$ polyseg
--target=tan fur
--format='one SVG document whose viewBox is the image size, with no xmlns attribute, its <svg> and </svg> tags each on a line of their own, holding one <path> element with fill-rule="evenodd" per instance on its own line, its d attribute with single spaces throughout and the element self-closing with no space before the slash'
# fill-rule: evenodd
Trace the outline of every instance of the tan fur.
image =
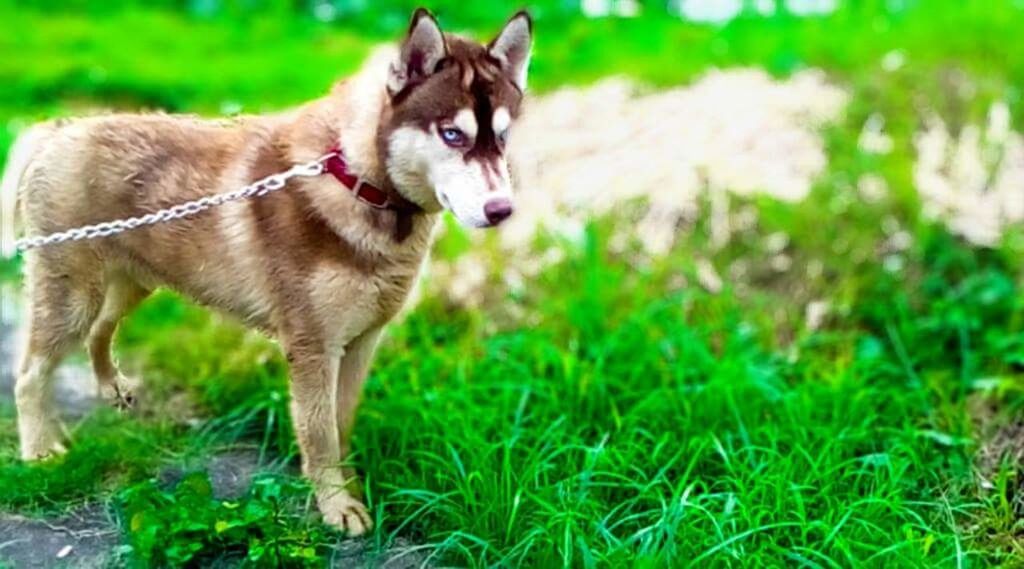
<svg viewBox="0 0 1024 569">
<path fill-rule="evenodd" d="M 279 338 L 290 366 L 293 423 L 302 452 L 302 470 L 316 485 L 318 503 L 327 522 L 358 535 L 373 525 L 365 508 L 349 489 L 352 474 L 342 469 L 362 385 L 382 327 L 403 307 L 428 251 L 440 206 L 415 154 L 392 156 L 382 138 L 408 127 L 411 119 L 395 122 L 388 132 L 382 126 L 389 117 L 431 113 L 429 107 L 409 108 L 449 96 L 413 93 L 407 106 L 392 108 L 395 85 L 393 52 L 379 52 L 361 74 L 336 86 L 329 96 L 280 115 L 216 121 L 169 115 L 114 115 L 80 119 L 48 129 L 44 137 L 34 139 L 32 155 L 19 174 L 20 199 L 26 234 L 40 235 L 107 220 L 141 215 L 207 195 L 233 190 L 297 163 L 312 161 L 340 142 L 352 168 L 371 181 L 393 181 L 395 190 L 420 209 L 416 214 L 374 209 L 357 200 L 331 176 L 295 179 L 285 189 L 262 198 L 229 204 L 194 217 L 101 239 L 30 250 L 25 257 L 29 298 L 27 344 L 18 370 L 16 390 L 22 456 L 33 460 L 64 451 L 65 435 L 51 398 L 50 371 L 73 345 L 85 340 L 101 393 L 121 405 L 131 403 L 130 384 L 116 369 L 109 348 L 118 321 L 156 287 L 169 287 Z M 506 97 L 487 103 L 516 109 L 519 94 L 510 86 L 492 88 Z M 439 35 L 414 21 L 414 32 L 437 43 Z M 466 130 L 477 121 L 469 109 L 460 116 Z M 421 90 L 448 88 L 438 78 Z M 465 51 L 469 41 L 448 37 Z M 484 58 L 484 47 L 476 47 L 472 57 Z M 472 105 L 474 99 L 463 93 L 459 100 Z M 466 62 L 467 70 L 486 65 Z"/>
</svg>

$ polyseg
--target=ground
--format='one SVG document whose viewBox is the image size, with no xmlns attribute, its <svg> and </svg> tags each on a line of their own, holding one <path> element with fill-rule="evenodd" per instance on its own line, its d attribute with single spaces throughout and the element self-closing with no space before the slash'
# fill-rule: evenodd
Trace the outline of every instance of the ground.
<svg viewBox="0 0 1024 569">
<path fill-rule="evenodd" d="M 60 393 L 76 445 L 64 460 L 29 467 L 16 460 L 13 407 L 0 398 L 0 556 L 38 555 L 45 566 L 69 543 L 74 562 L 115 554 L 139 566 L 239 564 L 345 565 L 354 557 L 373 566 L 396 556 L 398 565 L 523 566 L 953 566 L 1022 565 L 1021 411 L 1024 403 L 1024 239 L 1020 214 L 1023 58 L 1011 46 L 1024 21 L 1021 7 L 1001 1 L 978 5 L 853 2 L 822 18 L 742 18 L 720 28 L 657 18 L 586 20 L 549 13 L 539 18 L 532 98 L 513 140 L 522 185 L 520 217 L 502 233 L 469 233 L 447 220 L 416 304 L 388 330 L 371 374 L 355 435 L 353 465 L 361 472 L 377 530 L 365 540 L 348 541 L 319 524 L 300 477 L 288 418 L 286 364 L 274 343 L 165 290 L 146 302 L 120 329 L 116 349 L 128 372 L 145 378 L 141 407 L 128 415 L 92 406 L 80 354 L 69 362 Z M 57 13 L 17 10 L 0 48 L 21 57 L 0 58 L 1 148 L 31 120 L 113 106 L 218 114 L 276 109 L 322 93 L 335 75 L 351 70 L 388 30 L 316 23 L 298 17 L 200 16 L 149 8 L 109 10 L 97 6 Z M 3 308 L 17 304 L 21 266 L 17 259 L 0 262 Z M 449 9 L 441 24 L 490 29 L 504 16 Z"/>
</svg>

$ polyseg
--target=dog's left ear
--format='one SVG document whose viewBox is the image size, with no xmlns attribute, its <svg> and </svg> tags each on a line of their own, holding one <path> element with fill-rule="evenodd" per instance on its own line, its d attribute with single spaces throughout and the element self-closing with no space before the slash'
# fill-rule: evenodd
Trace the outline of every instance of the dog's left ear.
<svg viewBox="0 0 1024 569">
<path fill-rule="evenodd" d="M 524 10 L 517 13 L 507 23 L 499 34 L 488 46 L 489 53 L 499 61 L 503 70 L 521 91 L 526 91 L 528 69 L 531 52 L 532 36 L 532 20 L 529 14 Z"/>
<path fill-rule="evenodd" d="M 442 32 L 434 16 L 425 8 L 418 8 L 412 16 L 408 33 L 402 44 L 399 58 L 391 65 L 387 86 L 389 93 L 394 96 L 407 87 L 423 81 L 434 72 L 438 64 L 447 54 L 447 46 Z"/>
</svg>

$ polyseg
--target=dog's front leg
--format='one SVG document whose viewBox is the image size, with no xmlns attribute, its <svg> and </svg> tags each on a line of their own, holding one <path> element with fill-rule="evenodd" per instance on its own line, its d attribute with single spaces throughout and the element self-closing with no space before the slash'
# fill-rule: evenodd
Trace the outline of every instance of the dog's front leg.
<svg viewBox="0 0 1024 569">
<path fill-rule="evenodd" d="M 355 414 L 360 402 L 364 383 L 367 377 L 369 365 L 377 345 L 382 328 L 375 327 L 361 335 L 350 343 L 345 354 L 340 360 L 337 391 L 337 420 L 342 460 L 347 460 L 351 445 L 351 435 L 355 420 Z M 354 477 L 354 471 L 346 467 L 345 472 L 349 478 Z"/>
<path fill-rule="evenodd" d="M 351 536 L 360 535 L 371 529 L 372 523 L 365 506 L 348 491 L 341 467 L 341 449 L 337 424 L 337 377 L 340 354 L 328 354 L 325 349 L 298 344 L 288 346 L 288 359 L 291 365 L 291 409 L 294 427 L 302 455 L 302 471 L 314 484 L 318 506 L 324 517 L 325 522 L 347 532 Z"/>
</svg>

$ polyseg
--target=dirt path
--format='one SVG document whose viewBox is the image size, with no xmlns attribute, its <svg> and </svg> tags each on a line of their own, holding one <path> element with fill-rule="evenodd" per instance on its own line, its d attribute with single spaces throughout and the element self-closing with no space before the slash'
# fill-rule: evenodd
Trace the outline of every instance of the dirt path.
<svg viewBox="0 0 1024 569">
<path fill-rule="evenodd" d="M 114 552 L 119 542 L 119 531 L 111 516 L 103 506 L 94 505 L 80 508 L 60 517 L 36 519 L 13 514 L 0 514 L 0 562 L 19 568 L 47 568 L 62 565 L 74 567 L 104 567 L 114 560 Z"/>
</svg>

